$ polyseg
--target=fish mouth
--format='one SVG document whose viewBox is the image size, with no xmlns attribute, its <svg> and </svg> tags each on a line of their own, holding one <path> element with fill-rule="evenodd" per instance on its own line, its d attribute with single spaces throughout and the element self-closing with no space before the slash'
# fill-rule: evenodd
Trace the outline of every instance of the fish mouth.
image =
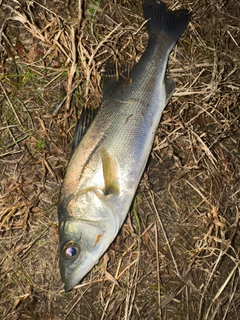
<svg viewBox="0 0 240 320">
<path fill-rule="evenodd" d="M 68 280 L 68 281 L 64 283 L 64 288 L 65 292 L 67 292 L 74 288 L 78 283 L 80 280 L 79 281 L 75 281 L 73 278 L 72 280 Z"/>
<path fill-rule="evenodd" d="M 61 260 L 60 263 L 60 270 L 62 281 L 64 284 L 64 288 L 66 292 L 69 291 L 81 281 L 94 266 L 98 263 L 99 259 L 98 259 L 89 253 L 87 253 L 82 259 L 82 261 L 75 269 L 71 274 L 67 274 L 67 269 L 62 262 Z"/>
</svg>

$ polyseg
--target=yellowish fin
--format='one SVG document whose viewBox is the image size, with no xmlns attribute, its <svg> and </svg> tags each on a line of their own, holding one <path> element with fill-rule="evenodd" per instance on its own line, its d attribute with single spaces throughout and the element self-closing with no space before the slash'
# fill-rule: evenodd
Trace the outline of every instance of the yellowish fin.
<svg viewBox="0 0 240 320">
<path fill-rule="evenodd" d="M 104 194 L 107 195 L 113 194 L 118 195 L 120 191 L 119 184 L 118 171 L 118 165 L 116 160 L 108 151 L 106 147 L 103 147 L 101 151 L 102 164 L 104 181 L 105 183 Z"/>
</svg>

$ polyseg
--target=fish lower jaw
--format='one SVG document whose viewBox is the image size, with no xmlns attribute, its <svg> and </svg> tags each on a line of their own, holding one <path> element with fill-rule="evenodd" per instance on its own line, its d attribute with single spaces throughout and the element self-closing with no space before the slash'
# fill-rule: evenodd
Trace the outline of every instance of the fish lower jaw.
<svg viewBox="0 0 240 320">
<path fill-rule="evenodd" d="M 99 261 L 99 257 L 96 258 L 93 254 L 89 253 L 87 259 L 87 261 L 83 264 L 80 265 L 78 269 L 74 271 L 75 272 L 61 280 L 64 282 L 64 287 L 65 291 L 69 291 L 81 281 L 91 270 L 98 262 Z"/>
</svg>

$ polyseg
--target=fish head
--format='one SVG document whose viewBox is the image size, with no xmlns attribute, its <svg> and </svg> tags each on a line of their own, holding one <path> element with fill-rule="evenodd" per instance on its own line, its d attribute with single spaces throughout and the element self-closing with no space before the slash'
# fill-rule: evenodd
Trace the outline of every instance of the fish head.
<svg viewBox="0 0 240 320">
<path fill-rule="evenodd" d="M 58 208 L 59 220 L 60 255 L 59 262 L 61 278 L 64 284 L 65 291 L 69 291 L 82 280 L 82 279 L 98 262 L 100 258 L 114 239 L 120 227 L 120 224 L 117 215 L 114 214 L 114 202 L 111 196 L 106 196 L 99 190 L 87 190 L 86 192 L 82 192 L 73 197 L 70 201 L 60 204 Z"/>
</svg>

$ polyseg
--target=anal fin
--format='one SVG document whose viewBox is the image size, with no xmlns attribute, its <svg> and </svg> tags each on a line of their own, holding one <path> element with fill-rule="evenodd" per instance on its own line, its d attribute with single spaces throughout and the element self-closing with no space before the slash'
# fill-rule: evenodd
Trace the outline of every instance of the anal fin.
<svg viewBox="0 0 240 320">
<path fill-rule="evenodd" d="M 175 89 L 176 85 L 175 81 L 169 78 L 165 77 L 165 83 L 166 99 L 166 106 L 168 102 L 173 94 L 173 93 Z"/>
</svg>

